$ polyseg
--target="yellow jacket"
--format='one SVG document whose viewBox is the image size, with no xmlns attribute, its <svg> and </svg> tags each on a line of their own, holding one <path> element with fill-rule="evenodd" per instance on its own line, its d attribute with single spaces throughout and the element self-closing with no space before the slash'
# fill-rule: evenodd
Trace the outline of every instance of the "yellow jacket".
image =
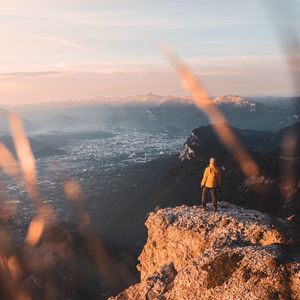
<svg viewBox="0 0 300 300">
<path fill-rule="evenodd" d="M 204 174 L 201 183 L 201 187 L 206 186 L 204 187 L 210 188 L 221 187 L 221 171 L 213 164 L 211 164 L 205 169 Z"/>
</svg>

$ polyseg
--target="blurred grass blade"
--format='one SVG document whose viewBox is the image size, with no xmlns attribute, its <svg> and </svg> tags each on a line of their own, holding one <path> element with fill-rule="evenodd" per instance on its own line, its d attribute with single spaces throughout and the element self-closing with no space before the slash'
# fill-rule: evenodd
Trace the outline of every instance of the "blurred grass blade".
<svg viewBox="0 0 300 300">
<path fill-rule="evenodd" d="M 26 183 L 29 195 L 34 199 L 38 196 L 37 182 L 36 169 L 35 159 L 31 149 L 29 141 L 25 133 L 20 117 L 14 114 L 10 114 L 9 119 L 10 127 L 12 132 L 14 144 L 21 169 Z"/>
<path fill-rule="evenodd" d="M 17 178 L 20 175 L 21 171 L 18 163 L 15 159 L 12 154 L 7 148 L 4 144 L 0 144 L 0 166 L 5 174 L 13 178 Z"/>
<path fill-rule="evenodd" d="M 164 52 L 167 58 L 175 68 L 182 83 L 186 90 L 192 95 L 195 105 L 207 115 L 216 133 L 222 142 L 231 153 L 240 165 L 241 169 L 246 176 L 251 178 L 259 176 L 260 171 L 258 167 L 247 151 L 243 147 L 239 142 L 231 128 L 228 124 L 226 119 L 222 113 L 210 98 L 206 90 L 186 65 L 177 57 L 174 54 L 169 48 L 163 48 Z"/>
<path fill-rule="evenodd" d="M 43 232 L 45 223 L 44 219 L 42 218 L 36 217 L 31 223 L 28 230 L 27 237 L 26 239 L 28 244 L 31 246 L 35 246 L 39 241 Z"/>
</svg>

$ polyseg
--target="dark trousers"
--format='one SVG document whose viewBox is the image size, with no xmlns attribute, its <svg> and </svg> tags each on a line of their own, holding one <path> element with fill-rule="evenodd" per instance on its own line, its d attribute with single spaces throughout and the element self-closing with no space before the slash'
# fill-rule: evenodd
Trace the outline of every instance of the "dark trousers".
<svg viewBox="0 0 300 300">
<path fill-rule="evenodd" d="M 207 193 L 210 192 L 211 196 L 211 198 L 214 210 L 217 210 L 217 204 L 216 189 L 214 188 L 210 188 L 204 187 L 202 193 L 202 207 L 205 208 L 206 208 Z"/>
</svg>

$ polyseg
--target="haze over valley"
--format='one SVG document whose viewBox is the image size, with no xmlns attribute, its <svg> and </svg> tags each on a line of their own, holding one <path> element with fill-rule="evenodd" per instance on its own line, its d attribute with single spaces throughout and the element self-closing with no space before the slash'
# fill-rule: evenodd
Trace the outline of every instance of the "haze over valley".
<svg viewBox="0 0 300 300">
<path fill-rule="evenodd" d="M 128 279 L 113 288 L 113 293 L 118 292 L 137 280 L 137 274 L 135 270 L 136 258 L 146 241 L 147 234 L 143 225 L 149 212 L 164 207 L 184 204 L 199 205 L 201 171 L 205 166 L 210 156 L 217 157 L 221 165 L 225 167 L 223 200 L 276 215 L 286 216 L 300 211 L 296 201 L 280 196 L 281 183 L 280 166 L 285 159 L 292 159 L 299 165 L 299 144 L 292 157 L 282 157 L 282 143 L 287 131 L 296 133 L 299 141 L 299 115 L 293 110 L 295 98 L 283 98 L 274 105 L 266 99 L 251 99 L 238 96 L 216 97 L 213 101 L 224 114 L 242 145 L 250 151 L 262 170 L 264 176 L 259 184 L 264 191 L 265 202 L 254 196 L 239 168 L 216 136 L 206 116 L 197 109 L 190 97 L 161 96 L 152 94 L 123 98 L 111 104 L 110 99 L 97 98 L 78 102 L 68 102 L 59 104 L 27 105 L 1 109 L 2 119 L 0 141 L 16 156 L 14 145 L 7 120 L 11 111 L 21 115 L 36 162 L 39 187 L 46 203 L 53 207 L 57 215 L 61 232 L 69 235 L 70 242 L 77 250 L 77 254 L 84 262 L 78 269 L 70 271 L 65 281 L 73 276 L 77 278 L 74 282 L 76 293 L 84 293 L 93 298 L 99 294 L 99 285 L 104 296 L 110 293 L 107 286 L 101 286 L 94 274 L 79 275 L 90 263 L 77 230 L 79 218 L 64 194 L 64 185 L 68 182 L 77 182 L 80 186 L 84 199 L 85 206 L 91 217 L 92 224 L 114 262 L 129 272 Z M 25 186 L 22 182 L 18 183 L 1 174 L 1 181 L 5 189 L 1 197 L 8 199 L 9 205 L 16 205 L 16 211 L 10 220 L 9 225 L 14 243 L 21 244 L 26 240 L 26 234 L 32 219 L 35 215 L 34 204 L 27 195 Z M 91 276 L 98 284 L 90 286 L 80 281 Z M 297 186 L 294 199 L 300 194 Z M 33 286 L 34 294 L 39 292 Z M 71 291 L 64 290 L 67 296 Z"/>
<path fill-rule="evenodd" d="M 119 227 L 115 217 L 120 215 L 121 207 L 126 211 L 136 202 L 145 204 L 136 220 L 142 222 L 148 207 L 143 199 L 145 186 L 150 190 L 160 183 L 160 179 L 178 164 L 178 157 L 185 157 L 186 142 L 192 131 L 197 128 L 202 140 L 203 149 L 197 154 L 206 159 L 218 149 L 222 153 L 215 156 L 223 157 L 221 147 L 212 138 L 215 134 L 210 130 L 208 118 L 193 105 L 191 98 L 149 94 L 128 98 L 121 98 L 119 102 L 113 104 L 101 98 L 72 103 L 32 105 L 13 108 L 17 113 L 21 115 L 37 162 L 39 185 L 46 198 L 57 210 L 62 222 L 74 222 L 62 193 L 63 182 L 74 180 L 80 184 L 84 192 L 87 205 L 95 215 L 94 221 L 101 233 L 118 244 L 135 248 L 140 242 L 129 241 L 128 234 L 126 243 L 120 242 L 123 225 L 120 218 L 120 227 L 113 236 L 110 231 L 113 226 Z M 269 154 L 271 160 L 280 155 L 282 132 L 289 126 L 299 126 L 299 117 L 293 109 L 292 104 L 286 106 L 286 102 L 294 100 L 282 98 L 275 108 L 265 100 L 260 102 L 238 96 L 217 97 L 214 101 L 224 113 L 229 123 L 236 128 L 236 135 L 247 149 Z M 3 177 L 9 199 L 27 200 L 26 206 L 21 206 L 16 223 L 16 231 L 24 231 L 24 219 L 29 221 L 33 214 L 23 186 Z M 14 154 L 14 147 L 9 132 L 8 123 L 3 122 L 3 134 L 0 139 Z M 164 205 L 158 199 L 148 202 L 151 207 Z M 2 109 L 3 121 L 8 115 L 8 111 Z M 193 197 L 188 199 L 195 204 L 199 201 Z M 188 194 L 188 190 L 182 189 L 182 194 Z M 186 180 L 192 176 L 191 171 L 187 176 Z M 169 206 L 173 196 L 171 192 Z M 139 173 L 138 178 L 133 170 Z M 169 189 L 167 184 L 164 188 Z"/>
</svg>

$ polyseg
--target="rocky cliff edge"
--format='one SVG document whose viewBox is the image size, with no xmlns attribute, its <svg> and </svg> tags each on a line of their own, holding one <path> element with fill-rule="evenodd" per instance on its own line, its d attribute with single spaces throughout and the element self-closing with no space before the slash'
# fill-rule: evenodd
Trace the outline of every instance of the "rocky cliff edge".
<svg viewBox="0 0 300 300">
<path fill-rule="evenodd" d="M 180 300 L 207 299 L 300 299 L 300 260 L 296 253 L 292 251 L 290 230 L 288 224 L 280 219 L 275 219 L 257 211 L 245 209 L 222 201 L 217 212 L 212 212 L 210 206 L 206 212 L 196 206 L 192 207 L 183 206 L 172 208 L 166 208 L 150 214 L 146 222 L 148 233 L 148 240 L 139 258 L 140 263 L 137 267 L 141 274 L 141 282 L 130 287 L 112 299 L 118 300 L 135 299 L 176 299 Z"/>
</svg>

